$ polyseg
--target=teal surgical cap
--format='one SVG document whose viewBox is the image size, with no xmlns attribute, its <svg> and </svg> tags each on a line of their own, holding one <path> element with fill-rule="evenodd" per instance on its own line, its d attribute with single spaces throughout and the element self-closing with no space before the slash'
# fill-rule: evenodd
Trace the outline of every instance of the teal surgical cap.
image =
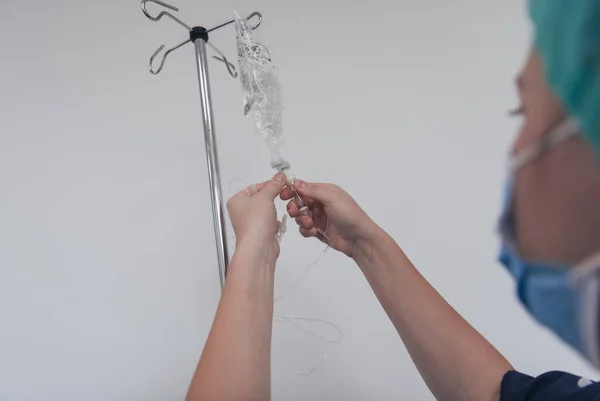
<svg viewBox="0 0 600 401">
<path fill-rule="evenodd" d="M 548 83 L 554 90 L 571 116 L 578 120 L 585 136 L 595 149 L 596 153 L 600 158 L 600 0 L 529 0 L 529 10 L 535 29 L 535 45 L 542 58 Z"/>
</svg>

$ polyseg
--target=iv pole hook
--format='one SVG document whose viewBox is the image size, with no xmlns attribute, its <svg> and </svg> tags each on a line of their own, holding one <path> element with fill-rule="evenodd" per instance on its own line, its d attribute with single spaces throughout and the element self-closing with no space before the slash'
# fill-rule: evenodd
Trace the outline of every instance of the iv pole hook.
<svg viewBox="0 0 600 401">
<path fill-rule="evenodd" d="M 151 56 L 149 66 L 149 71 L 154 75 L 160 73 L 164 66 L 167 58 L 170 53 L 176 50 L 190 42 L 192 40 L 188 39 L 187 40 L 166 51 L 163 56 L 160 64 L 158 68 L 154 69 L 153 65 L 155 59 L 158 55 L 165 47 L 165 45 L 161 45 L 153 55 Z"/>
<path fill-rule="evenodd" d="M 248 21 L 255 17 L 257 18 L 257 22 L 251 27 L 252 30 L 256 30 L 262 24 L 263 18 L 262 13 L 256 11 L 252 13 L 245 19 Z M 236 19 L 230 19 L 230 20 L 215 26 L 207 30 L 208 33 L 212 32 L 229 25 L 234 23 Z"/>
<path fill-rule="evenodd" d="M 189 31 L 193 30 L 191 27 L 169 12 L 163 11 L 155 17 L 150 14 L 145 6 L 148 2 L 157 4 L 162 6 L 173 11 L 177 12 L 180 10 L 176 7 L 171 5 L 160 0 L 142 0 L 141 5 L 142 10 L 146 17 L 155 22 L 157 22 L 166 16 L 170 18 L 185 28 Z"/>
<path fill-rule="evenodd" d="M 220 50 L 209 41 L 207 45 L 212 48 L 212 50 L 216 52 L 219 56 L 213 56 L 213 59 L 220 61 L 220 62 L 224 63 L 225 66 L 231 77 L 236 78 L 238 77 L 237 69 L 236 68 L 226 57 Z"/>
</svg>

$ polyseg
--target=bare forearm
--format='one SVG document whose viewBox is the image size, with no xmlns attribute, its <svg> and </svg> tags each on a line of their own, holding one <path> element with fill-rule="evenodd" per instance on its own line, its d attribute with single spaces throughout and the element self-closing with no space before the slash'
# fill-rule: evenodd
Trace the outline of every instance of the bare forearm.
<svg viewBox="0 0 600 401">
<path fill-rule="evenodd" d="M 224 290 L 215 319 L 187 397 L 187 401 L 265 401 L 270 399 L 270 360 L 273 302 L 274 265 L 266 255 L 249 246 L 238 248 L 233 258 Z"/>
<path fill-rule="evenodd" d="M 512 368 L 505 358 L 448 304 L 422 276 L 414 267 L 391 237 L 381 230 L 376 230 L 373 238 L 358 245 L 355 254 L 356 260 L 403 340 L 412 358 L 431 391 L 439 401 L 477 401 L 498 400 L 501 381 L 504 374 Z"/>
</svg>

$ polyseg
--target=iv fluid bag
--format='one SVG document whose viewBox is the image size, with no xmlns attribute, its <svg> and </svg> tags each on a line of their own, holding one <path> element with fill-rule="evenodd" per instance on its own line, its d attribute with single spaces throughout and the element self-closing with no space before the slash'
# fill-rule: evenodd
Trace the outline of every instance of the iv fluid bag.
<svg viewBox="0 0 600 401">
<path fill-rule="evenodd" d="M 244 113 L 253 123 L 262 137 L 266 142 L 270 152 L 272 165 L 283 162 L 283 157 L 281 153 L 283 128 L 282 121 L 283 106 L 281 85 L 277 75 L 277 69 L 272 61 L 270 52 L 268 48 L 254 39 L 252 30 L 247 21 L 236 12 L 235 15 L 237 39 L 238 63 L 244 103 Z"/>
</svg>

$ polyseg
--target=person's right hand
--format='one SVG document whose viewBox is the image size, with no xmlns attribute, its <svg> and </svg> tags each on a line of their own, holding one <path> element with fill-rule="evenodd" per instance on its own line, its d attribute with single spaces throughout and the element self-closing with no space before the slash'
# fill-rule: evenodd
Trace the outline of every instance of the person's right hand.
<svg viewBox="0 0 600 401">
<path fill-rule="evenodd" d="M 349 194 L 334 184 L 322 184 L 308 183 L 296 179 L 294 186 L 308 207 L 307 216 L 302 214 L 291 190 L 286 187 L 281 194 L 281 200 L 290 200 L 287 207 L 290 217 L 295 218 L 300 228 L 300 232 L 305 238 L 316 237 L 324 242 L 328 243 L 318 231 L 322 230 L 327 236 L 331 247 L 345 254 L 350 257 L 354 257 L 356 248 L 360 241 L 367 240 L 376 231 L 377 226 L 359 206 Z"/>
</svg>

